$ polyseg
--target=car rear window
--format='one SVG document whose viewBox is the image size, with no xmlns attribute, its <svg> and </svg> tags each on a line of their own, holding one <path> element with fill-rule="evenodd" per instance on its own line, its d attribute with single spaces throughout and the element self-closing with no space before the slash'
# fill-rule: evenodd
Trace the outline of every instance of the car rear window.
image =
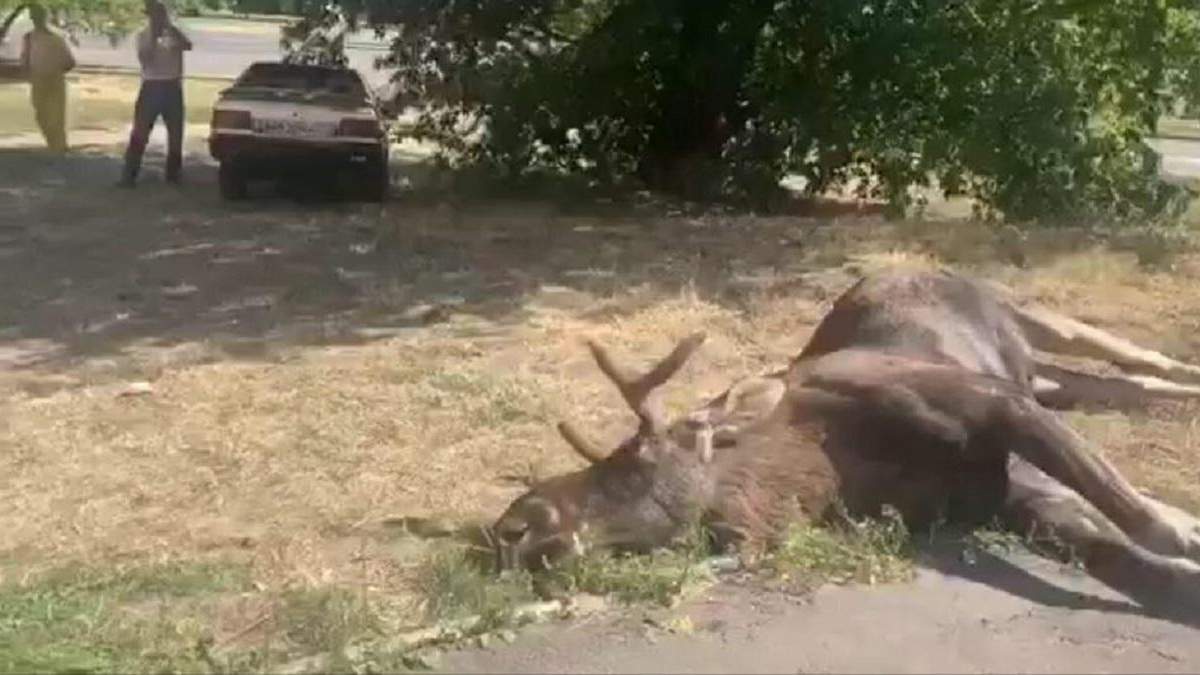
<svg viewBox="0 0 1200 675">
<path fill-rule="evenodd" d="M 287 89 L 309 91 L 318 91 L 355 96 L 364 96 L 366 92 L 362 81 L 353 71 L 326 67 L 288 64 L 263 63 L 252 65 L 238 78 L 237 86 L 276 89 Z"/>
</svg>

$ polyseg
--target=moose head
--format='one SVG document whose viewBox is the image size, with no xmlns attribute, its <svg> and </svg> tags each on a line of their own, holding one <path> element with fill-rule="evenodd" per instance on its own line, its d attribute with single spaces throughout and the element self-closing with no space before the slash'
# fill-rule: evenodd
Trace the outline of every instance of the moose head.
<svg viewBox="0 0 1200 675">
<path fill-rule="evenodd" d="M 782 398 L 785 387 L 780 379 L 754 378 L 743 381 L 705 407 L 671 424 L 659 396 L 660 388 L 678 372 L 705 340 L 704 333 L 696 333 L 680 342 L 672 352 L 640 376 L 617 362 L 606 348 L 592 340 L 587 343 L 600 370 L 614 383 L 640 422 L 636 433 L 611 452 L 605 452 L 570 422 L 559 423 L 558 430 L 570 447 L 591 464 L 586 469 L 545 480 L 514 501 L 491 528 L 501 569 L 543 569 L 564 558 L 595 548 L 643 551 L 668 543 L 706 512 L 713 499 L 719 476 L 716 448 L 736 444 L 738 432 L 748 418 L 759 418 Z"/>
</svg>

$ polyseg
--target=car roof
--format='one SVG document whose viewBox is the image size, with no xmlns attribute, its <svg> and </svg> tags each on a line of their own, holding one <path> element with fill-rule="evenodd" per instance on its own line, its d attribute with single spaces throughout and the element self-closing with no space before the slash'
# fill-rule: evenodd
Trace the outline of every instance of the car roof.
<svg viewBox="0 0 1200 675">
<path fill-rule="evenodd" d="M 252 63 L 243 70 L 243 75 L 253 70 L 260 71 L 264 70 L 282 72 L 321 74 L 347 74 L 358 77 L 359 73 L 355 69 L 341 66 L 288 63 L 277 61 L 258 61 Z"/>
</svg>

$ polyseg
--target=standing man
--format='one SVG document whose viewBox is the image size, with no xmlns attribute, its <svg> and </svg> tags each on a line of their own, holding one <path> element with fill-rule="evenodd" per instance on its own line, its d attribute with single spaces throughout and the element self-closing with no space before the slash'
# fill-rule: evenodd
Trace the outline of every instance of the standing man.
<svg viewBox="0 0 1200 675">
<path fill-rule="evenodd" d="M 145 10 L 148 17 L 148 26 L 136 36 L 137 51 L 142 71 L 142 81 L 135 107 L 133 125 L 125 155 L 124 170 L 119 186 L 132 188 L 136 183 L 146 145 L 157 118 L 162 117 L 168 131 L 168 151 L 166 165 L 166 178 L 169 183 L 178 184 L 180 179 L 184 116 L 183 85 L 183 52 L 192 50 L 192 43 L 169 19 L 166 7 L 161 0 L 146 0 Z"/>
<path fill-rule="evenodd" d="M 21 53 L 21 65 L 29 80 L 31 99 L 38 125 L 50 150 L 60 153 L 67 151 L 66 118 L 66 73 L 73 69 L 76 64 L 70 49 L 63 37 L 50 30 L 47 24 L 47 11 L 41 4 L 31 4 L 28 9 L 33 29 L 24 35 Z"/>
</svg>

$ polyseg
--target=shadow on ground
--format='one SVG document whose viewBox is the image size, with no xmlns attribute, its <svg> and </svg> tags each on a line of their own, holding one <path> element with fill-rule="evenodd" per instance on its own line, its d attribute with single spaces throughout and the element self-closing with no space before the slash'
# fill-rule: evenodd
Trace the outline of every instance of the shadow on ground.
<svg viewBox="0 0 1200 675">
<path fill-rule="evenodd" d="M 534 202 L 447 200 L 445 192 L 421 192 L 430 174 L 414 152 L 395 152 L 394 194 L 383 206 L 338 200 L 331 181 L 320 179 L 255 193 L 254 199 L 230 204 L 219 199 L 215 168 L 199 139 L 190 137 L 184 187 L 163 184 L 161 147 L 149 150 L 142 184 L 131 192 L 113 187 L 120 170 L 120 146 L 89 146 L 63 158 L 27 150 L 0 150 L 0 370 L 56 369 L 87 360 L 203 342 L 223 357 L 267 358 L 286 346 L 353 343 L 395 335 L 453 315 L 472 318 L 470 331 L 524 320 L 531 296 L 548 294 L 584 313 L 619 291 L 648 288 L 647 297 L 692 289 L 706 299 L 737 307 L 749 293 L 801 293 L 794 280 L 782 286 L 775 281 L 812 273 L 816 279 L 805 291 L 823 299 L 848 285 L 849 275 L 821 276 L 847 262 L 845 243 L 883 224 L 878 216 L 855 215 L 840 221 L 836 209 L 808 209 L 809 216 L 764 218 L 708 212 L 650 200 L 580 201 L 569 195 Z M 995 247 L 987 243 L 965 249 L 978 262 L 996 257 Z"/>
<path fill-rule="evenodd" d="M 417 196 L 400 188 L 384 206 L 342 201 L 322 181 L 284 185 L 281 190 L 257 189 L 253 199 L 229 204 L 219 200 L 214 166 L 193 140 L 181 188 L 162 183 L 161 154 L 148 153 L 142 183 L 132 192 L 113 187 L 120 171 L 120 147 L 85 147 L 64 158 L 35 151 L 7 150 L 0 159 L 0 369 L 56 368 L 86 358 L 117 355 L 135 347 L 163 348 L 199 340 L 220 342 L 221 350 L 240 357 L 264 356 L 276 345 L 351 343 L 425 324 L 431 316 L 422 307 L 448 307 L 491 323 L 520 321 L 527 294 L 549 286 L 574 294 L 576 303 L 645 284 L 666 292 L 694 283 L 704 292 L 737 288 L 738 281 L 804 262 L 804 234 L 819 225 L 815 219 L 774 223 L 721 218 L 685 217 L 663 205 L 632 207 L 598 204 L 588 207 L 518 202 L 452 203 Z M 410 182 L 403 155 L 395 182 Z"/>
</svg>

